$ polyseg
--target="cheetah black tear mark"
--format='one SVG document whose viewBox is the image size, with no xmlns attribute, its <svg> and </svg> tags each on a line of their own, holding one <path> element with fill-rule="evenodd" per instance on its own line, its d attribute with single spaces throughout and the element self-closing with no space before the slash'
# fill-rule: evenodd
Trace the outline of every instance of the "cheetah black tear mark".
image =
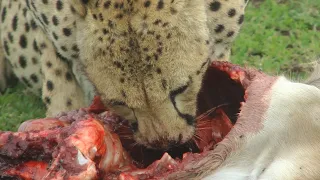
<svg viewBox="0 0 320 180">
<path fill-rule="evenodd" d="M 171 91 L 169 96 L 172 103 L 179 116 L 184 119 L 185 119 L 188 125 L 193 125 L 194 123 L 194 119 L 195 119 L 192 115 L 188 114 L 181 113 L 177 107 L 175 99 L 177 95 L 181 94 L 186 91 L 190 84 L 191 80 L 185 85 L 180 87 L 175 90 Z"/>
</svg>

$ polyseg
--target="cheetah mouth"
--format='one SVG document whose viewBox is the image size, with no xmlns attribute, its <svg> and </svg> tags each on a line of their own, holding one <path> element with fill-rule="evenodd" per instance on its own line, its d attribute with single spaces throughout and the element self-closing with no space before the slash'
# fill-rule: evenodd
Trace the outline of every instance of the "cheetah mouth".
<svg viewBox="0 0 320 180">
<path fill-rule="evenodd" d="M 27 121 L 21 125 L 18 132 L 0 132 L 0 177 L 8 178 L 15 177 L 22 179 L 44 179 L 48 178 L 81 179 L 182 179 L 197 175 L 200 171 L 193 167 L 195 163 L 199 165 L 215 147 L 217 143 L 221 142 L 228 134 L 237 120 L 241 105 L 246 99 L 246 89 L 250 77 L 247 76 L 246 71 L 238 66 L 225 62 L 213 62 L 204 75 L 203 85 L 198 96 L 198 107 L 195 137 L 185 144 L 173 148 L 165 152 L 145 148 L 136 144 L 133 139 L 132 132 L 126 121 L 106 110 L 97 96 L 90 107 L 60 114 L 57 117 Z"/>
</svg>

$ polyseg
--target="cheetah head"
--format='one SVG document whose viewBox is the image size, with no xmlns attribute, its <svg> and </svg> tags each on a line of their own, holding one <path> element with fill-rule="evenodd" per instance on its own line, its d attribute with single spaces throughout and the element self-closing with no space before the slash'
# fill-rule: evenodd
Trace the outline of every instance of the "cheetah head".
<svg viewBox="0 0 320 180">
<path fill-rule="evenodd" d="M 188 142 L 194 135 L 195 130 L 194 126 L 197 100 L 197 95 L 200 89 L 202 77 L 208 63 L 208 36 L 209 32 L 206 23 L 205 4 L 200 0 L 80 0 L 70 0 L 73 7 L 79 15 L 79 22 L 77 22 L 77 40 L 80 50 L 80 56 L 84 67 L 84 71 L 95 87 L 104 104 L 124 118 L 130 121 L 136 142 L 151 148 L 160 148 L 165 149 Z"/>
</svg>

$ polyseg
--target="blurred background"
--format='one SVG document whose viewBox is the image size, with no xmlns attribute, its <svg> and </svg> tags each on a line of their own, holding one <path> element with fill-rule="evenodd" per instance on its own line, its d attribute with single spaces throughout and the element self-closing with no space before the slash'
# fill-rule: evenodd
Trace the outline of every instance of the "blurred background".
<svg viewBox="0 0 320 180">
<path fill-rule="evenodd" d="M 271 75 L 284 75 L 292 79 L 299 81 L 303 80 L 312 69 L 312 65 L 316 60 L 320 60 L 320 0 L 250 0 L 246 12 L 244 24 L 240 33 L 232 49 L 231 62 L 245 66 L 256 67 Z M 0 130 L 16 130 L 21 122 L 30 119 L 45 117 L 45 109 L 40 99 L 23 90 L 23 85 L 19 85 L 6 91 L 4 95 L 0 96 Z"/>
</svg>

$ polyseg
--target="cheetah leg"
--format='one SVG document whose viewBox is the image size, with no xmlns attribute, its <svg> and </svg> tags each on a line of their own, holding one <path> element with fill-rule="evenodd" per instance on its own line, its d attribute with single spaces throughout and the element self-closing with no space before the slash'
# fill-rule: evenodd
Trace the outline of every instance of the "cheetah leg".
<svg viewBox="0 0 320 180">
<path fill-rule="evenodd" d="M 2 45 L 0 42 L 0 94 L 1 96 L 2 92 L 4 92 L 7 86 L 6 73 L 6 61 L 4 57 L 4 54 Z M 0 10 L 1 8 L 2 1 L 0 0 Z"/>
<path fill-rule="evenodd" d="M 12 68 L 7 59 L 8 58 L 5 58 L 1 44 L 0 45 L 0 96 L 12 82 L 13 85 L 16 81 L 14 78 L 13 71 L 12 73 Z"/>
<path fill-rule="evenodd" d="M 207 24 L 210 32 L 209 45 L 210 49 L 209 54 L 209 58 L 212 60 L 226 61 L 230 61 L 230 56 L 231 48 L 235 40 L 238 35 L 243 23 L 244 19 L 245 10 L 248 0 L 234 0 L 230 1 L 220 0 L 205 0 L 207 4 L 207 15 L 208 19 Z"/>
<path fill-rule="evenodd" d="M 54 51 L 47 50 L 43 53 L 41 58 L 42 66 L 42 70 L 44 77 L 43 85 L 42 90 L 42 98 L 47 107 L 47 111 L 46 116 L 50 117 L 55 115 L 58 113 L 66 111 L 74 110 L 85 106 L 84 94 L 82 90 L 74 77 L 71 69 L 66 62 L 62 61 L 59 57 L 57 57 Z"/>
</svg>

